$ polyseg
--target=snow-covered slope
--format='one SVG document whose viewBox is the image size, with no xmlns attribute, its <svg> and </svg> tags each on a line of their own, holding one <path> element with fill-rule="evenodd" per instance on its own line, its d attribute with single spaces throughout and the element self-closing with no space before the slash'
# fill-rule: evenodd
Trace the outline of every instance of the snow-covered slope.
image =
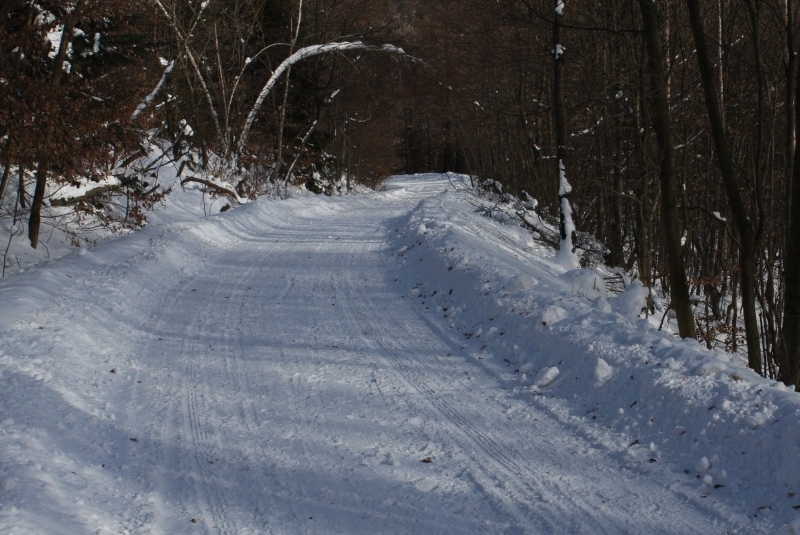
<svg viewBox="0 0 800 535">
<path fill-rule="evenodd" d="M 596 271 L 564 271 L 521 230 L 478 215 L 458 176 L 394 177 L 384 192 L 335 198 L 315 197 L 254 203 L 218 216 L 172 224 L 154 224 L 143 231 L 14 275 L 1 282 L 0 353 L 0 534 L 157 533 L 608 533 L 791 533 L 800 531 L 800 403 L 797 395 L 761 379 L 731 360 L 665 334 L 636 315 L 643 291 L 635 286 L 620 296 L 608 296 Z"/>
</svg>

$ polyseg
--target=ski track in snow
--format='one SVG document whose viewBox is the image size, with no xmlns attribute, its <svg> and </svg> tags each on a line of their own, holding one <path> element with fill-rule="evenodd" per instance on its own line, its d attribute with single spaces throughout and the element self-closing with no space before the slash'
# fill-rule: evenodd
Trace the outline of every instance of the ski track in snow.
<svg viewBox="0 0 800 535">
<path fill-rule="evenodd" d="M 406 297 L 409 271 L 397 263 L 397 223 L 419 202 L 450 186 L 441 179 L 395 181 L 388 191 L 373 195 L 316 201 L 312 210 L 297 202 L 278 225 L 269 204 L 255 203 L 223 217 L 172 226 L 150 238 L 150 246 L 121 264 L 95 269 L 70 281 L 49 308 L 14 326 L 4 337 L 7 370 L 2 379 L 21 391 L 29 381 L 34 393 L 9 403 L 19 415 L 52 414 L 52 422 L 17 421 L 4 426 L 5 451 L 19 456 L 29 447 L 31 462 L 5 467 L 17 483 L 0 495 L 0 532 L 14 533 L 239 534 L 355 533 L 652 534 L 746 533 L 759 527 L 720 500 L 713 505 L 694 497 L 678 473 L 632 469 L 593 432 L 560 415 L 556 405 L 519 387 L 515 376 L 482 360 L 495 358 L 419 300 Z M 67 437 L 64 452 L 52 452 L 46 424 L 57 422 Z M 36 513 L 37 502 L 47 504 L 48 514 Z M 14 495 L 18 505 L 5 506 Z"/>
</svg>

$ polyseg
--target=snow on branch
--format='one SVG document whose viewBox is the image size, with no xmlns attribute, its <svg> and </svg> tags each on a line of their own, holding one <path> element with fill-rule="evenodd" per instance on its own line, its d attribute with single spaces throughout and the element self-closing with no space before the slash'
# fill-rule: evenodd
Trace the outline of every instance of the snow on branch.
<svg viewBox="0 0 800 535">
<path fill-rule="evenodd" d="M 204 10 L 208 7 L 209 1 L 205 1 L 200 5 L 200 9 L 190 27 L 189 31 L 185 33 L 181 31 L 175 19 L 166 8 L 161 0 L 153 0 L 164 16 L 173 30 L 184 55 L 189 62 L 197 78 L 209 107 L 215 129 L 220 140 L 227 154 L 228 142 L 221 128 L 218 113 L 213 101 L 212 96 L 194 53 L 189 45 L 189 40 L 193 31 L 200 19 Z"/>
<path fill-rule="evenodd" d="M 164 72 L 160 80 L 151 93 L 147 95 L 143 101 L 138 106 L 131 116 L 131 120 L 135 120 L 152 102 L 163 86 L 168 76 L 174 68 L 176 62 L 173 60 L 167 64 Z"/>
<path fill-rule="evenodd" d="M 264 101 L 274 87 L 278 80 L 287 70 L 292 65 L 307 58 L 332 52 L 342 52 L 350 50 L 359 50 L 374 51 L 398 54 L 406 54 L 401 48 L 386 44 L 379 46 L 365 44 L 359 41 L 352 42 L 338 42 L 307 46 L 298 50 L 283 61 L 275 70 L 261 91 L 253 107 L 249 113 L 240 137 L 238 148 L 239 154 L 243 152 L 250 129 Z"/>
<path fill-rule="evenodd" d="M 87 179 L 80 180 L 78 186 L 67 186 L 60 189 L 50 197 L 50 202 L 51 206 L 65 206 L 89 199 L 99 194 L 118 189 L 123 186 L 119 177 L 111 176 L 97 182 L 91 181 Z"/>
<path fill-rule="evenodd" d="M 566 168 L 563 160 L 559 159 L 559 199 L 561 215 L 561 239 L 555 261 L 567 269 L 576 269 L 580 267 L 579 260 L 575 251 L 575 245 L 574 240 L 576 233 L 572 208 L 568 196 L 572 192 L 572 188 L 567 179 L 566 174 Z"/>
<path fill-rule="evenodd" d="M 226 182 L 213 179 L 207 179 L 191 176 L 181 180 L 180 185 L 184 186 L 188 183 L 198 183 L 226 196 L 237 204 L 246 204 L 247 200 L 241 197 L 231 185 Z"/>
</svg>

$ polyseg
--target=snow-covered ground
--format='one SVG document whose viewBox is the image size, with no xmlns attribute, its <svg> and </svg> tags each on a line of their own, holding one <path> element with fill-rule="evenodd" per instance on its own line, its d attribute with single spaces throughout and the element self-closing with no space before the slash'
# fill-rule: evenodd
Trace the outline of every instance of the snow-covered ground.
<svg viewBox="0 0 800 535">
<path fill-rule="evenodd" d="M 459 177 L 429 175 L 393 178 L 384 191 L 369 194 L 256 202 L 218 216 L 152 224 L 140 232 L 14 274 L 0 284 L 0 534 L 279 534 L 316 533 L 747 534 L 800 533 L 800 396 L 758 377 L 729 358 L 676 338 L 637 316 L 643 290 L 635 285 L 619 296 L 609 295 L 597 271 L 565 271 L 521 229 L 479 215 Z"/>
</svg>

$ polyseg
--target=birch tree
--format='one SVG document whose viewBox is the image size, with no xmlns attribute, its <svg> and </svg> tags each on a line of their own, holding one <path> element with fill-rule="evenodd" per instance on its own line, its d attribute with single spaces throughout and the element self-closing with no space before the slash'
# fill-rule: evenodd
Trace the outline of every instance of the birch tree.
<svg viewBox="0 0 800 535">
<path fill-rule="evenodd" d="M 243 154 L 246 149 L 247 140 L 251 129 L 265 100 L 282 76 L 295 64 L 306 59 L 330 53 L 340 53 L 355 50 L 379 52 L 393 54 L 404 54 L 403 49 L 387 44 L 381 46 L 369 45 L 359 41 L 353 42 L 337 42 L 307 46 L 300 49 L 281 62 L 264 85 L 248 114 L 239 138 L 238 153 Z"/>
</svg>

